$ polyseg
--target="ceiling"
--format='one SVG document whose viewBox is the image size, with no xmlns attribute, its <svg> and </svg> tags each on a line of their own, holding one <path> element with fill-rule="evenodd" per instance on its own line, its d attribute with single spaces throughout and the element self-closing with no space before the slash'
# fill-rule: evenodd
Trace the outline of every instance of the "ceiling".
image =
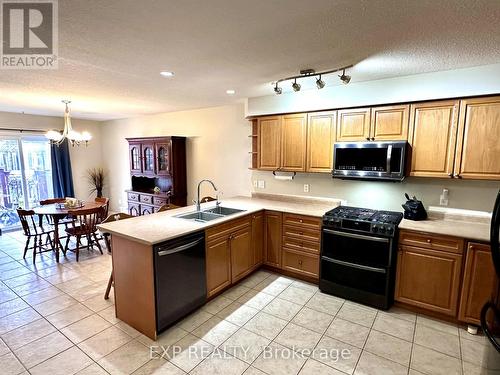
<svg viewBox="0 0 500 375">
<path fill-rule="evenodd" d="M 325 70 L 355 63 L 349 73 L 355 82 L 496 63 L 500 62 L 500 0 L 465 1 L 461 0 L 254 0 L 184 0 L 180 1 L 152 0 L 59 0 L 59 68 L 55 70 L 34 70 L 0 71 L 0 110 L 38 114 L 61 115 L 63 111 L 62 98 L 71 98 L 74 117 L 102 120 L 229 104 L 244 98 L 272 94 L 271 81 L 295 74 L 302 68 Z M 163 78 L 158 73 L 163 70 L 175 71 L 174 78 Z M 333 75 L 325 78 L 327 85 L 337 85 L 338 81 Z M 237 91 L 232 97 L 224 92 L 229 88 Z"/>
</svg>

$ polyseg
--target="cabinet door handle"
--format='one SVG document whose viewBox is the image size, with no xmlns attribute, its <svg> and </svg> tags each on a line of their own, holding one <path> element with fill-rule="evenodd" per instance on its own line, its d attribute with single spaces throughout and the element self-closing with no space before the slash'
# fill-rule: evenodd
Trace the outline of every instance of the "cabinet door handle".
<svg viewBox="0 0 500 375">
<path fill-rule="evenodd" d="M 427 239 L 427 243 L 431 243 L 433 241 L 431 239 Z"/>
<path fill-rule="evenodd" d="M 299 265 L 302 265 L 303 263 L 302 259 L 301 261 L 300 259 L 298 262 Z"/>
<path fill-rule="evenodd" d="M 303 223 L 303 220 L 301 219 L 298 221 L 301 223 Z"/>
<path fill-rule="evenodd" d="M 453 173 L 449 173 L 448 176 L 450 177 L 454 177 Z"/>
<path fill-rule="evenodd" d="M 371 141 L 374 141 L 376 139 L 373 137 L 372 136 Z"/>
<path fill-rule="evenodd" d="M 367 137 L 366 140 L 369 141 L 370 141 L 370 137 Z"/>
</svg>

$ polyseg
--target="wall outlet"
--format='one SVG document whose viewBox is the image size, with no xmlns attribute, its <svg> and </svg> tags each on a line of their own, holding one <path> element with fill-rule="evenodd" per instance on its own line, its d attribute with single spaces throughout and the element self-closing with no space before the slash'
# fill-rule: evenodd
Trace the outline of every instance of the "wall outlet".
<svg viewBox="0 0 500 375">
<path fill-rule="evenodd" d="M 447 189 L 443 189 L 442 194 L 440 196 L 440 203 L 438 203 L 442 206 L 448 206 L 449 201 L 448 196 L 449 198 L 449 190 Z"/>
<path fill-rule="evenodd" d="M 265 189 L 265 181 L 263 180 L 258 180 L 258 188 L 263 189 Z"/>
<path fill-rule="evenodd" d="M 304 184 L 303 189 L 304 192 L 308 193 L 310 190 L 310 185 L 308 184 Z"/>
<path fill-rule="evenodd" d="M 257 180 L 253 180 L 253 186 L 254 188 L 258 188 L 258 181 Z"/>
</svg>

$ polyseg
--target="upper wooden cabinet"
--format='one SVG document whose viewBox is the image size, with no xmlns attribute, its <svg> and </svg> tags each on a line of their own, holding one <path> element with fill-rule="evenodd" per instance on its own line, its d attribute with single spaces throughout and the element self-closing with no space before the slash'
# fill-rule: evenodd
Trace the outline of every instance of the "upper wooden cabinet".
<svg viewBox="0 0 500 375">
<path fill-rule="evenodd" d="M 475 243 L 469 243 L 466 257 L 459 312 L 459 320 L 473 324 L 480 325 L 480 312 L 485 303 L 492 297 L 495 289 L 494 285 L 497 281 L 491 255 L 490 245 Z"/>
<path fill-rule="evenodd" d="M 454 171 L 455 177 L 473 179 L 492 179 L 496 180 L 500 179 L 500 97 L 491 97 L 487 98 L 479 98 L 462 100 L 460 106 L 460 115 L 456 153 L 455 171 Z"/>
<path fill-rule="evenodd" d="M 384 106 L 371 108 L 371 116 L 370 139 L 378 141 L 391 140 L 408 140 L 409 114 L 409 105 L 396 105 L 394 106 Z"/>
<path fill-rule="evenodd" d="M 409 142 L 412 148 L 411 153 L 411 167 L 410 176 L 435 177 L 451 177 L 453 174 L 453 167 L 455 151 L 459 101 L 437 101 L 425 103 L 412 104 L 410 112 L 410 121 Z"/>
<path fill-rule="evenodd" d="M 308 115 L 307 136 L 306 172 L 318 172 L 331 173 L 333 166 L 333 145 L 335 141 L 336 121 L 337 111 L 332 112 L 312 113 Z"/>
<path fill-rule="evenodd" d="M 152 142 L 145 142 L 141 144 L 142 154 L 142 173 L 145 175 L 155 175 L 155 162 L 154 143 Z"/>
<path fill-rule="evenodd" d="M 299 114 L 297 115 L 287 115 L 282 117 L 282 122 L 281 126 L 282 130 L 281 141 L 281 165 L 280 170 L 287 171 L 305 171 L 306 157 L 306 137 L 307 115 L 303 114 Z"/>
<path fill-rule="evenodd" d="M 367 141 L 370 137 L 370 108 L 362 108 L 358 109 L 338 110 L 337 133 L 337 142 L 346 141 Z"/>
<path fill-rule="evenodd" d="M 409 176 L 424 177 L 500 180 L 500 136 L 500 96 L 456 100 L 438 100 L 430 102 L 361 108 L 288 115 L 260 117 L 252 120 L 252 168 L 275 171 L 316 172 L 330 173 L 333 166 L 333 146 L 335 142 L 391 141 L 408 140 L 410 147 L 407 166 Z M 141 168 L 147 166 L 142 159 Z M 138 150 L 144 154 L 144 147 Z M 147 173 L 143 169 L 140 173 Z"/>
<path fill-rule="evenodd" d="M 129 142 L 129 154 L 130 166 L 130 170 L 132 174 L 137 173 L 142 173 L 142 164 L 141 157 L 142 153 L 141 148 L 141 143 L 139 142 Z"/>
<path fill-rule="evenodd" d="M 280 115 L 275 117 L 266 117 L 258 119 L 258 129 L 259 149 L 258 168 L 264 170 L 277 170 L 281 165 L 281 119 Z"/>
<path fill-rule="evenodd" d="M 155 144 L 156 166 L 156 174 L 164 176 L 171 174 L 171 160 L 170 162 L 171 142 L 157 142 Z"/>
</svg>

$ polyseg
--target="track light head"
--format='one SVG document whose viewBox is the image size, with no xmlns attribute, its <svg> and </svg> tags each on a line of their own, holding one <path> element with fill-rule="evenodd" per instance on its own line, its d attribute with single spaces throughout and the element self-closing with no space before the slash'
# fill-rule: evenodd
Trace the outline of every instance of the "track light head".
<svg viewBox="0 0 500 375">
<path fill-rule="evenodd" d="M 276 95 L 278 95 L 282 94 L 282 88 L 278 87 L 278 83 L 277 82 L 274 88 L 274 91 Z"/>
<path fill-rule="evenodd" d="M 342 75 L 339 76 L 339 77 L 342 82 L 342 83 L 347 84 L 350 82 L 351 78 L 351 76 L 350 75 L 346 75 L 345 73 L 345 69 L 344 68 Z"/>
<path fill-rule="evenodd" d="M 316 81 L 316 85 L 318 89 L 321 89 L 325 87 L 325 83 L 321 78 L 321 74 L 318 79 Z"/>
<path fill-rule="evenodd" d="M 301 87 L 301 85 L 296 82 L 296 78 L 294 82 L 292 85 L 293 90 L 296 92 L 300 91 Z"/>
</svg>

